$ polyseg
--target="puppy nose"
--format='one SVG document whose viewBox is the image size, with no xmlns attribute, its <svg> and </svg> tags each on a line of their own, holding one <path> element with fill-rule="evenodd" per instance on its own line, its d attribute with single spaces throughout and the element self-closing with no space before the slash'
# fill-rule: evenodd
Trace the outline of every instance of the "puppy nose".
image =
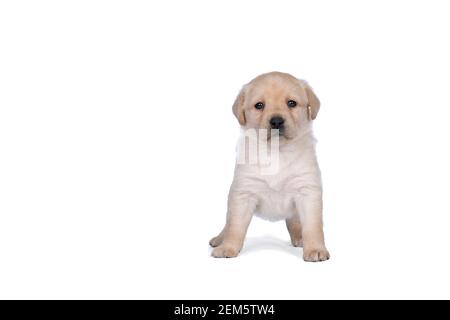
<svg viewBox="0 0 450 320">
<path fill-rule="evenodd" d="M 280 129 L 283 125 L 285 120 L 281 117 L 277 116 L 274 117 L 270 119 L 270 124 L 272 129 Z"/>
</svg>

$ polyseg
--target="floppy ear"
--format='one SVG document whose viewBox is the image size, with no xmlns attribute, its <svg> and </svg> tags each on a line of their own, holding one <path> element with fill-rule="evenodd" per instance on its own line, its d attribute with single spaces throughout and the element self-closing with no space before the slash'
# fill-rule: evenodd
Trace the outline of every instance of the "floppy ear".
<svg viewBox="0 0 450 320">
<path fill-rule="evenodd" d="M 234 114 L 242 126 L 245 125 L 246 121 L 244 111 L 244 104 L 246 87 L 244 86 L 239 93 L 233 105 L 232 109 Z"/>
<path fill-rule="evenodd" d="M 305 83 L 305 88 L 308 100 L 308 105 L 310 106 L 308 111 L 311 118 L 313 120 L 316 118 L 320 108 L 320 102 L 319 100 L 313 91 L 309 84 Z"/>
</svg>

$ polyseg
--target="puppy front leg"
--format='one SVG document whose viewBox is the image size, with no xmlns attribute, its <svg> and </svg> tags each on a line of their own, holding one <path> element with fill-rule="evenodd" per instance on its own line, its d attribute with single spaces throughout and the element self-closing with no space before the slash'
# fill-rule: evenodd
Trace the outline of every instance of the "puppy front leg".
<svg viewBox="0 0 450 320">
<path fill-rule="evenodd" d="M 213 249 L 212 256 L 219 258 L 227 258 L 236 257 L 239 253 L 243 245 L 246 233 L 252 217 L 255 206 L 251 201 L 244 201 L 230 198 L 226 225 L 220 236 L 221 243 Z"/>
<path fill-rule="evenodd" d="M 321 192 L 317 191 L 318 192 L 312 192 L 304 195 L 296 201 L 297 208 L 299 211 L 302 227 L 303 247 L 303 259 L 306 261 L 315 262 L 328 260 L 330 257 L 329 253 L 325 246 L 323 229 L 322 214 L 322 197 Z"/>
</svg>

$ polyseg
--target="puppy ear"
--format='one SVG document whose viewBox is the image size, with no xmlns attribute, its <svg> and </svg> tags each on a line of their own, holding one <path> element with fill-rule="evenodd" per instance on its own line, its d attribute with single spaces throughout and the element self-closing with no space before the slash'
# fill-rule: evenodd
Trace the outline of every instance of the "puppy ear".
<svg viewBox="0 0 450 320">
<path fill-rule="evenodd" d="M 320 101 L 315 94 L 309 84 L 305 83 L 305 88 L 308 100 L 308 112 L 311 119 L 313 120 L 316 118 L 320 108 Z"/>
<path fill-rule="evenodd" d="M 236 98 L 232 108 L 234 114 L 238 120 L 241 126 L 245 125 L 246 121 L 244 111 L 244 104 L 246 87 L 244 86 L 241 90 Z"/>
</svg>

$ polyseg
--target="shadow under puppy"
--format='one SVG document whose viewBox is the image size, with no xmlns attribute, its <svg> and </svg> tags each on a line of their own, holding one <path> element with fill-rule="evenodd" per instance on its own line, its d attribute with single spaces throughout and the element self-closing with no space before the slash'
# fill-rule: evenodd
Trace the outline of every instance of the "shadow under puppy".
<svg viewBox="0 0 450 320">
<path fill-rule="evenodd" d="M 243 87 L 233 105 L 233 111 L 243 129 L 266 130 L 266 135 L 258 135 L 257 139 L 271 140 L 278 137 L 277 170 L 269 174 L 265 173 L 260 162 L 253 163 L 245 162 L 236 164 L 234 178 L 229 192 L 226 224 L 219 235 L 210 240 L 210 244 L 213 248 L 212 255 L 217 258 L 236 257 L 241 250 L 248 227 L 253 214 L 269 220 L 285 220 L 293 246 L 303 246 L 303 257 L 305 261 L 321 261 L 328 260 L 330 256 L 324 242 L 322 215 L 322 188 L 320 171 L 316 157 L 312 123 L 319 111 L 320 103 L 310 86 L 304 81 L 298 79 L 289 74 L 278 72 L 271 72 L 257 77 Z"/>
</svg>

